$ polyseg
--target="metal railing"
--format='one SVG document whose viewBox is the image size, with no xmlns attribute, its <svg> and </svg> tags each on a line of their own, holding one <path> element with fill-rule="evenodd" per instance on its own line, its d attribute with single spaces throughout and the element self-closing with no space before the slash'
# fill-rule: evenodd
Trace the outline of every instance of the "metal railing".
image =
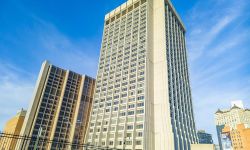
<svg viewBox="0 0 250 150">
<path fill-rule="evenodd" d="M 9 133 L 0 132 L 0 150 L 47 150 L 49 146 L 47 145 L 50 145 L 50 149 L 53 150 L 118 150 L 120 149 L 106 147 L 102 147 L 93 145 L 83 144 L 75 143 L 71 143 L 66 141 L 50 140 L 45 138 L 35 137 L 29 137 L 25 135 L 24 136 L 20 135 L 13 134 Z"/>
</svg>

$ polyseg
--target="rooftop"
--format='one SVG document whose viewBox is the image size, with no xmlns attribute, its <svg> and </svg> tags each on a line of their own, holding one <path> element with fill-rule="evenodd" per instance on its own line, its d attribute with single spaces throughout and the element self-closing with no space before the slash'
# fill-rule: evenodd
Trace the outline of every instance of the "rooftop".
<svg viewBox="0 0 250 150">
<path fill-rule="evenodd" d="M 215 114 L 226 113 L 232 111 L 230 110 L 238 109 L 246 111 L 250 111 L 250 109 L 244 109 L 234 104 L 230 109 L 223 110 L 219 109 L 215 112 Z"/>
</svg>

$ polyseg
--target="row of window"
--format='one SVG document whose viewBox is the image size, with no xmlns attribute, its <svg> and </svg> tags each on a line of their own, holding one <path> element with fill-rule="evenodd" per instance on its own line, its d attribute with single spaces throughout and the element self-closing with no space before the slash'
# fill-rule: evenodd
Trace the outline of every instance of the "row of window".
<svg viewBox="0 0 250 150">
<path fill-rule="evenodd" d="M 117 141 L 118 143 L 118 147 L 120 144 L 120 146 L 124 145 L 129 146 L 127 145 L 132 145 L 132 141 L 128 140 L 124 141 L 119 141 L 121 140 Z M 142 141 L 140 140 L 136 140 L 135 143 L 135 145 L 142 145 Z M 110 146 L 114 146 L 114 141 L 109 141 L 108 145 Z M 103 140 L 101 143 L 102 146 L 105 146 L 106 144 L 105 140 L 104 142 Z M 97 141 L 95 144 L 96 145 L 98 145 Z M 142 150 L 140 149 L 135 149 L 138 150 Z"/>
<path fill-rule="evenodd" d="M 103 113 L 104 111 L 104 109 L 101 109 L 105 106 L 102 104 L 101 105 L 100 103 L 99 108 L 101 110 L 97 111 L 98 109 L 98 107 L 94 107 L 92 113 L 92 115 L 99 114 Z M 144 106 L 144 102 L 140 102 L 136 104 L 137 108 L 143 107 Z M 105 111 L 107 113 L 111 112 L 111 108 L 106 108 L 108 107 L 112 107 L 110 106 L 106 106 Z M 130 104 L 129 106 L 128 104 L 128 109 L 130 109 L 135 108 L 135 104 Z M 126 109 L 126 105 L 124 105 L 120 107 L 120 111 L 126 110 L 124 109 Z M 113 112 L 118 111 L 118 107 L 113 107 L 112 110 L 113 108 Z M 128 115 L 133 115 L 134 113 L 134 111 L 130 111 L 129 110 Z M 120 115 L 121 116 L 126 116 L 126 112 L 121 112 Z M 142 112 L 137 112 L 140 113 Z"/>
</svg>

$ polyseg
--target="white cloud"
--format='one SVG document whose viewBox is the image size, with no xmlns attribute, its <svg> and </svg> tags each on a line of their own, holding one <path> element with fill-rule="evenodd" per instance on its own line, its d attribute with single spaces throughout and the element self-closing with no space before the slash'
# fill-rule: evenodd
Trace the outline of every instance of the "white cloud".
<svg viewBox="0 0 250 150">
<path fill-rule="evenodd" d="M 231 25 L 235 24 L 237 22 L 236 20 L 240 18 L 245 9 L 244 0 L 239 1 L 221 2 L 216 3 L 212 0 L 209 1 L 199 1 L 188 14 L 187 20 L 188 34 L 188 47 L 190 51 L 190 57 L 191 61 L 194 61 L 202 56 L 207 52 L 209 47 L 214 44 L 214 43 L 224 32 L 232 29 Z"/>
<path fill-rule="evenodd" d="M 249 2 L 246 0 L 233 1 L 235 0 L 210 0 L 206 1 L 198 1 L 194 7 L 189 12 L 186 18 L 187 30 L 187 40 L 190 62 L 191 79 L 192 85 L 192 92 L 195 109 L 195 114 L 197 129 L 204 129 L 213 134 L 215 143 L 217 143 L 217 138 L 214 120 L 214 112 L 219 108 L 226 108 L 230 107 L 230 101 L 237 99 L 242 99 L 247 107 L 250 107 L 249 101 L 250 97 L 250 72 L 245 70 L 249 70 L 250 61 L 248 58 L 250 54 L 248 47 L 249 41 L 250 43 L 249 26 L 245 26 L 246 21 L 250 18 L 245 12 L 249 7 Z"/>
<path fill-rule="evenodd" d="M 35 79 L 33 75 L 29 73 L 24 71 L 12 64 L 0 62 L 0 75 L 1 73 L 0 80 L 0 101 L 0 117 L 1 115 L 0 122 L 0 130 L 2 129 L 7 120 L 14 116 L 17 111 L 22 109 L 21 108 L 27 109 L 29 102 L 30 102 L 33 90 L 34 82 L 35 84 Z"/>
<path fill-rule="evenodd" d="M 52 24 L 36 18 L 37 24 L 33 30 L 36 31 L 37 38 L 37 42 L 40 47 L 34 55 L 40 58 L 42 57 L 51 60 L 54 64 L 79 73 L 91 75 L 91 76 L 95 77 L 97 68 L 98 60 L 98 55 L 100 44 L 99 38 L 85 40 L 87 39 L 73 40 L 67 36 L 62 33 Z"/>
<path fill-rule="evenodd" d="M 30 16 L 33 20 L 32 24 L 26 28 L 23 28 L 17 32 L 15 37 L 8 37 L 7 41 L 20 47 L 26 50 L 25 51 L 31 57 L 23 60 L 29 62 L 31 69 L 18 64 L 7 63 L 6 61 L 0 61 L 0 111 L 0 128 L 2 128 L 7 119 L 8 119 L 15 115 L 15 113 L 23 107 L 27 109 L 33 93 L 33 88 L 35 85 L 35 81 L 38 75 L 38 72 L 32 72 L 35 70 L 39 70 L 41 64 L 45 59 L 50 61 L 53 64 L 62 68 L 71 70 L 78 73 L 85 74 L 95 77 L 97 69 L 99 48 L 100 46 L 100 39 L 95 37 L 88 39 L 73 39 L 59 31 L 54 25 L 39 18 L 33 15 Z M 19 68 L 26 68 L 27 70 L 23 70 Z M 31 73 L 27 72 L 31 70 Z"/>
</svg>

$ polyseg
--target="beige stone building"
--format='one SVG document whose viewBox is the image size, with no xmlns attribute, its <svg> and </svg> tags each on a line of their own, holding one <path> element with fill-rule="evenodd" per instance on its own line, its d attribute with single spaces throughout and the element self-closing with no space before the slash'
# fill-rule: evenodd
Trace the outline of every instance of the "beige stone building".
<svg viewBox="0 0 250 150">
<path fill-rule="evenodd" d="M 90 110 L 90 106 L 92 105 L 93 93 L 95 83 L 95 79 L 92 78 L 85 75 L 81 75 L 71 71 L 62 69 L 53 65 L 46 61 L 45 61 L 42 66 L 37 82 L 34 92 L 33 98 L 25 119 L 21 134 L 34 138 L 28 142 L 25 149 L 33 149 L 36 145 L 38 149 L 70 149 L 65 143 L 72 143 L 83 144 L 84 139 L 89 118 Z M 38 136 L 41 139 L 46 139 L 45 142 L 36 143 L 36 139 Z M 76 145 L 73 149 L 80 149 Z M 49 143 L 50 140 L 54 141 Z M 19 143 L 19 149 L 21 146 Z"/>
<path fill-rule="evenodd" d="M 22 110 L 15 115 L 17 116 L 15 116 L 6 122 L 3 132 L 6 134 L 19 135 L 22 127 L 23 125 L 24 119 L 26 114 L 26 110 Z M 0 149 L 13 150 L 16 148 L 17 140 L 13 138 L 1 137 L 0 138 Z"/>
<path fill-rule="evenodd" d="M 90 122 L 85 142 L 94 145 L 120 149 L 133 150 L 190 150 L 191 143 L 197 143 L 197 138 L 194 119 L 188 68 L 185 35 L 186 30 L 172 3 L 168 0 L 129 0 L 116 8 L 105 16 L 105 21 L 96 86 Z"/>
<path fill-rule="evenodd" d="M 192 144 L 191 146 L 191 150 L 216 150 L 215 145 L 213 144 Z"/>
<path fill-rule="evenodd" d="M 232 128 L 236 128 L 238 124 L 242 124 L 241 123 L 250 125 L 250 110 L 248 109 L 244 109 L 235 105 L 229 109 L 225 110 L 221 110 L 219 109 L 215 114 L 216 125 L 224 125 L 226 124 Z"/>
</svg>

